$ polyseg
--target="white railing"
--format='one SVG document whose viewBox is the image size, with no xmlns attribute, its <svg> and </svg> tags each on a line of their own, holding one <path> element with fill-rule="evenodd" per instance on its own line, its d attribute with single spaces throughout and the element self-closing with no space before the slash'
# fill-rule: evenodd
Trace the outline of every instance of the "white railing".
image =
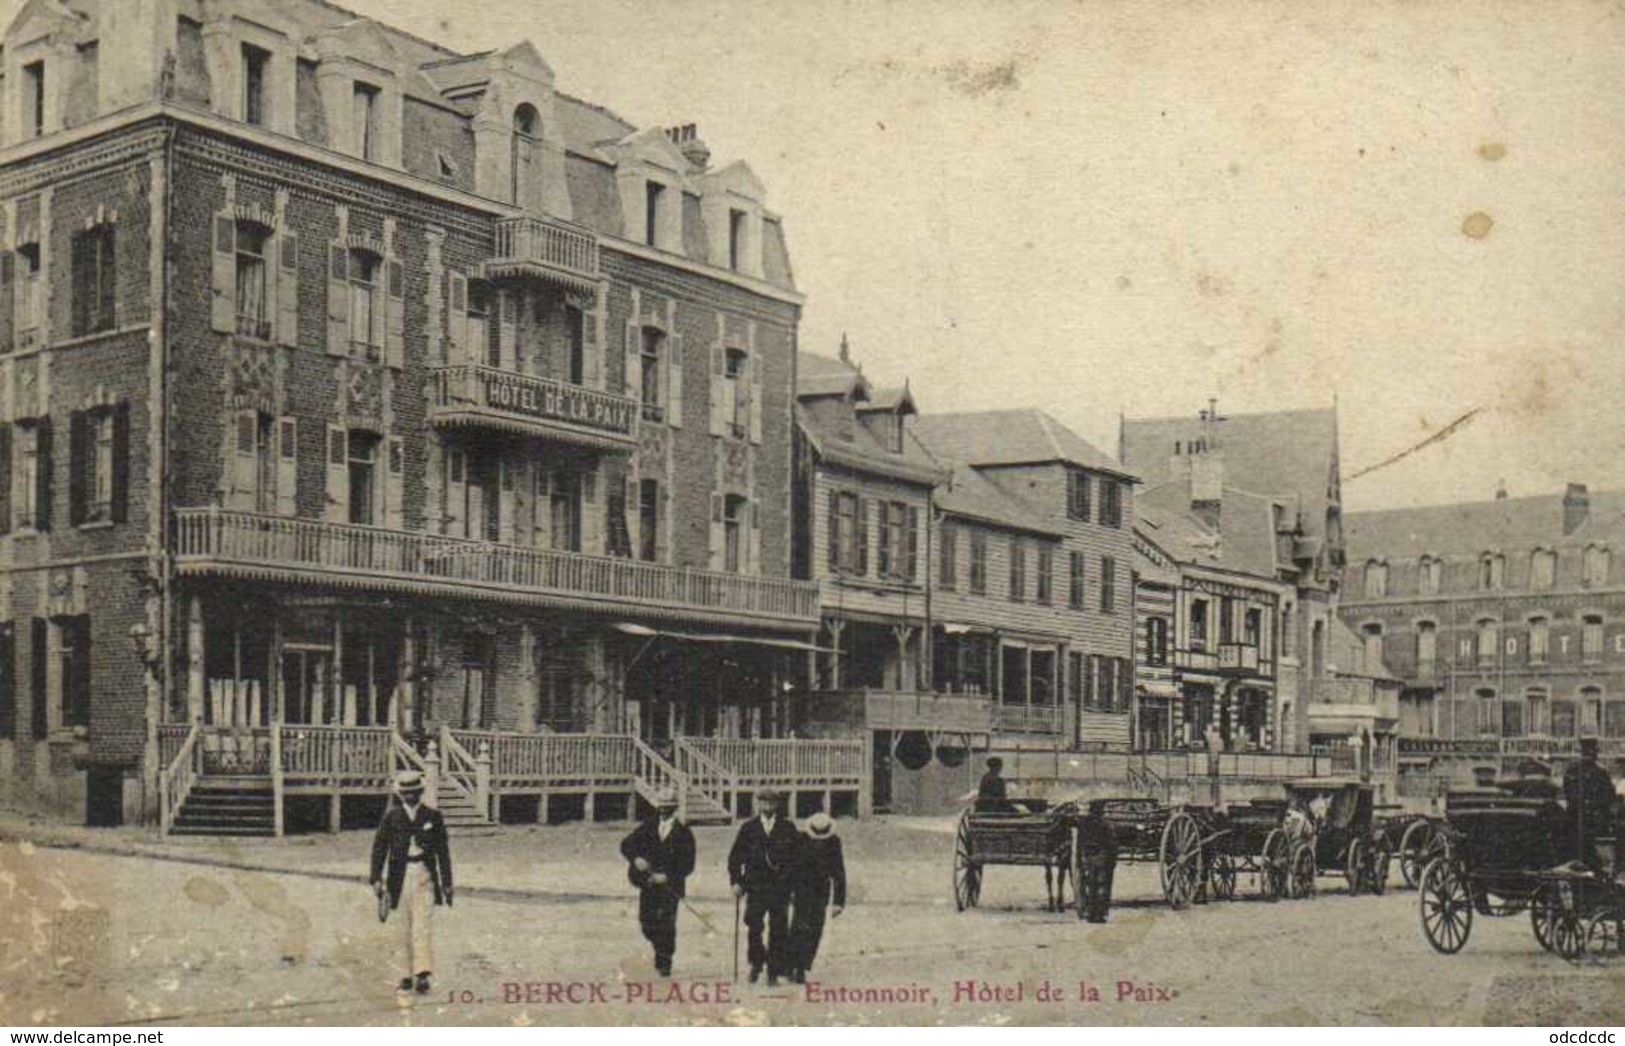
<svg viewBox="0 0 1625 1046">
<path fill-rule="evenodd" d="M 772 784 L 812 788 L 827 785 L 851 785 L 860 781 L 866 774 L 864 759 L 865 744 L 862 740 L 762 739 L 684 738 L 685 745 L 732 773 L 741 788 Z"/>
<path fill-rule="evenodd" d="M 1063 706 L 995 704 L 993 708 L 995 728 L 1001 731 L 1046 734 L 1059 734 L 1063 731 L 1064 711 Z"/>
<path fill-rule="evenodd" d="M 279 732 L 280 770 L 285 780 L 296 786 L 337 787 L 341 784 L 387 787 L 393 775 L 395 731 L 388 727 L 350 727 L 321 725 L 283 724 Z"/>
<path fill-rule="evenodd" d="M 630 778 L 633 772 L 631 738 L 625 735 L 585 734 L 520 734 L 489 731 L 453 730 L 451 735 L 463 746 L 477 751 L 480 743 L 487 743 L 490 754 L 492 788 L 499 792 L 556 782 L 604 781 Z"/>
<path fill-rule="evenodd" d="M 448 724 L 442 724 L 440 731 L 440 783 L 463 797 L 484 816 L 488 816 L 490 808 L 490 744 L 482 739 L 473 739 L 473 752 L 458 741 Z"/>
<path fill-rule="evenodd" d="M 564 382 L 483 365 L 460 364 L 433 370 L 434 390 L 430 405 L 431 420 L 438 414 L 474 410 L 543 426 L 552 421 L 600 435 L 614 437 L 629 444 L 635 439 L 638 404 L 630 397 Z"/>
<path fill-rule="evenodd" d="M 172 760 L 161 769 L 159 779 L 160 835 L 168 835 L 195 782 L 199 772 L 200 750 L 197 743 L 200 733 L 198 726 L 192 723 Z"/>
<path fill-rule="evenodd" d="M 472 585 L 505 591 L 611 599 L 628 603 L 817 622 L 820 596 L 816 583 L 681 568 L 621 558 L 528 548 L 411 532 L 210 508 L 177 509 L 177 557 L 181 567 L 227 568 L 243 565 L 332 573 L 353 577 Z"/>
<path fill-rule="evenodd" d="M 730 816 L 736 815 L 740 784 L 737 776 L 724 766 L 696 748 L 688 738 L 678 738 L 674 745 L 674 761 L 679 774 L 693 787 L 727 810 Z"/>
<path fill-rule="evenodd" d="M 678 797 L 680 816 L 687 818 L 689 797 L 686 782 L 676 767 L 666 760 L 641 740 L 631 736 L 632 774 L 633 784 L 646 800 L 653 802 L 659 793 L 669 791 Z"/>
<path fill-rule="evenodd" d="M 531 217 L 500 219 L 497 224 L 495 257 L 491 264 L 498 265 L 517 263 L 541 265 L 596 279 L 599 269 L 597 240 L 593 235 L 546 219 Z"/>
</svg>

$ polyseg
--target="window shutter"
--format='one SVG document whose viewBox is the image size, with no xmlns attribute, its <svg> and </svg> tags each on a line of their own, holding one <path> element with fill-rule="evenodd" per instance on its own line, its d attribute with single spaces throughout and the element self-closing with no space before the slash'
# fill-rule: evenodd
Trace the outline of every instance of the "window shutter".
<svg viewBox="0 0 1625 1046">
<path fill-rule="evenodd" d="M 709 532 L 709 569 L 716 571 L 723 569 L 725 553 L 724 495 L 713 493 L 711 497 L 711 510 Z"/>
<path fill-rule="evenodd" d="M 36 513 L 35 527 L 41 531 L 49 530 L 52 522 L 53 469 L 52 458 L 52 430 L 50 417 L 46 417 L 39 420 L 37 433 L 38 459 Z"/>
<path fill-rule="evenodd" d="M 517 527 L 515 463 L 506 458 L 498 460 L 499 476 L 499 511 L 500 539 L 503 543 L 512 544 L 517 543 Z"/>
<path fill-rule="evenodd" d="M 90 619 L 88 615 L 79 615 L 63 623 L 62 628 L 66 631 L 71 631 L 72 650 L 71 659 L 71 688 L 67 694 L 66 722 L 75 725 L 90 726 L 91 670 L 91 638 Z"/>
<path fill-rule="evenodd" d="M 713 344 L 710 351 L 709 408 L 709 434 L 716 436 L 724 435 L 729 419 L 725 417 L 724 404 L 725 365 L 726 349 L 720 344 Z"/>
<path fill-rule="evenodd" d="M 85 471 L 84 467 L 87 441 L 87 414 L 81 411 L 70 412 L 69 483 L 69 526 L 78 526 L 85 522 L 86 508 Z"/>
<path fill-rule="evenodd" d="M 227 507 L 239 511 L 254 511 L 257 507 L 257 497 L 259 481 L 259 420 L 257 411 L 245 410 L 234 414 L 231 444 L 229 490 Z"/>
<path fill-rule="evenodd" d="M 347 430 L 340 426 L 329 425 L 327 429 L 326 452 L 326 509 L 324 514 L 327 521 L 333 523 L 344 523 L 349 521 L 349 499 Z"/>
<path fill-rule="evenodd" d="M 641 401 L 641 358 L 640 347 L 641 328 L 638 324 L 629 322 L 625 329 L 624 352 L 624 370 L 626 395 L 636 401 Z"/>
<path fill-rule="evenodd" d="M 277 239 L 278 265 L 276 275 L 277 310 L 276 330 L 278 344 L 293 347 L 298 345 L 299 296 L 298 285 L 298 235 L 291 232 L 284 232 Z"/>
<path fill-rule="evenodd" d="M 47 688 L 48 636 L 48 621 L 41 617 L 33 617 L 31 622 L 30 676 L 31 704 L 31 735 L 34 740 L 44 740 L 48 734 Z"/>
<path fill-rule="evenodd" d="M 750 523 L 749 536 L 749 560 L 748 573 L 760 575 L 761 571 L 761 536 L 759 502 L 752 501 L 749 506 Z"/>
<path fill-rule="evenodd" d="M 211 324 L 214 330 L 227 333 L 236 332 L 235 249 L 235 219 L 225 214 L 217 214 L 214 223 L 212 266 L 212 295 Z"/>
<path fill-rule="evenodd" d="M 18 285 L 16 267 L 16 254 L 10 250 L 2 250 L 0 254 L 0 353 L 10 352 L 14 344 L 15 310 L 15 297 Z M 0 693 L 0 700 L 5 699 Z"/>
<path fill-rule="evenodd" d="M 279 418 L 276 476 L 276 501 L 278 514 L 287 517 L 297 516 L 297 470 L 298 461 L 297 438 L 297 419 L 291 416 Z"/>
<path fill-rule="evenodd" d="M 538 463 L 533 463 L 534 473 L 533 538 L 537 546 L 543 548 L 550 548 L 552 544 L 551 531 L 552 527 L 551 496 L 552 473 Z"/>
<path fill-rule="evenodd" d="M 914 581 L 917 577 L 917 564 L 919 513 L 918 508 L 910 506 L 906 511 L 904 565 L 904 573 L 908 581 Z"/>
<path fill-rule="evenodd" d="M 397 369 L 404 367 L 404 266 L 398 258 L 388 258 L 385 263 L 384 271 L 385 283 L 385 327 L 383 341 L 387 366 Z"/>
<path fill-rule="evenodd" d="M 17 709 L 15 669 L 15 627 L 13 622 L 0 622 L 0 739 L 15 739 L 17 735 Z"/>
<path fill-rule="evenodd" d="M 845 567 L 841 560 L 842 535 L 840 533 L 839 508 L 840 493 L 831 489 L 828 493 L 826 526 L 827 532 L 827 541 L 828 569 L 831 574 L 838 573 Z"/>
<path fill-rule="evenodd" d="M 583 469 L 580 477 L 582 506 L 581 551 L 591 555 L 603 555 L 605 551 L 605 513 L 600 510 L 598 471 L 596 466 Z"/>
<path fill-rule="evenodd" d="M 891 523 L 891 504 L 882 500 L 877 503 L 878 542 L 877 559 L 877 577 L 886 578 L 890 576 L 892 571 Z"/>
<path fill-rule="evenodd" d="M 762 370 L 762 361 L 759 355 L 753 353 L 748 357 L 747 366 L 750 380 L 749 403 L 749 440 L 754 444 L 760 444 L 762 440 Z"/>
<path fill-rule="evenodd" d="M 404 530 L 403 499 L 404 471 L 404 441 L 399 437 L 388 437 L 385 442 L 386 469 L 385 482 L 385 526 L 392 530 Z M 504 522 L 507 523 L 508 506 L 504 506 Z"/>
<path fill-rule="evenodd" d="M 510 289 L 499 291 L 497 318 L 498 335 L 499 365 L 504 370 L 515 371 L 519 370 L 516 356 L 518 299 L 517 292 Z"/>
<path fill-rule="evenodd" d="M 97 321 L 95 326 L 97 330 L 114 330 L 117 325 L 117 311 L 116 292 L 117 274 L 116 253 L 117 237 L 116 228 L 110 226 L 102 229 L 95 242 L 99 251 L 96 311 Z"/>
<path fill-rule="evenodd" d="M 329 356 L 344 357 L 349 355 L 350 331 L 349 317 L 348 256 L 346 248 L 340 244 L 332 243 L 329 252 L 328 281 L 328 317 L 327 352 Z"/>
<path fill-rule="evenodd" d="M 668 402 L 666 408 L 666 422 L 674 427 L 683 427 L 683 372 L 685 363 L 684 340 L 682 336 L 673 334 L 668 340 L 668 355 L 666 363 L 668 370 Z"/>
<path fill-rule="evenodd" d="M 446 472 L 445 493 L 445 513 L 446 532 L 458 536 L 465 536 L 464 518 L 466 505 L 467 461 L 465 452 L 459 449 L 449 449 L 444 456 L 444 465 Z"/>
<path fill-rule="evenodd" d="M 12 527 L 12 435 L 13 427 L 9 424 L 0 424 L 0 534 L 9 533 Z"/>
<path fill-rule="evenodd" d="M 866 576 L 868 572 L 868 523 L 867 500 L 859 496 L 856 500 L 856 529 L 855 540 L 856 556 L 855 573 L 860 576 Z"/>
<path fill-rule="evenodd" d="M 624 488 L 623 517 L 627 538 L 627 554 L 630 558 L 637 559 L 641 550 L 642 523 L 640 490 L 638 479 L 629 471 L 625 477 Z"/>
<path fill-rule="evenodd" d="M 128 517 L 130 454 L 130 404 L 126 401 L 118 403 L 113 411 L 110 518 L 115 523 L 127 523 Z"/>
<path fill-rule="evenodd" d="M 468 345 L 467 298 L 467 278 L 462 274 L 453 272 L 446 275 L 448 305 L 447 316 L 448 364 L 455 365 L 479 362 L 476 354 Z"/>
</svg>

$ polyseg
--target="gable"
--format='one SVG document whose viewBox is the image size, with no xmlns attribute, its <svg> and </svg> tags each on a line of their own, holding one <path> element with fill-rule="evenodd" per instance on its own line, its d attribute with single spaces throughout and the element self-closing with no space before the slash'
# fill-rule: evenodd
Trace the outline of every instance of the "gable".
<svg viewBox="0 0 1625 1046">
<path fill-rule="evenodd" d="M 397 72 L 401 64 L 400 55 L 381 27 L 368 19 L 357 19 L 321 33 L 317 38 L 318 46 L 325 56 L 329 52 L 383 69 L 393 74 Z"/>
<path fill-rule="evenodd" d="M 627 135 L 608 149 L 619 165 L 646 164 L 664 169 L 678 175 L 687 170 L 689 163 L 662 129 L 652 128 Z"/>
<path fill-rule="evenodd" d="M 500 53 L 497 60 L 503 70 L 514 75 L 540 81 L 550 84 L 555 80 L 554 71 L 531 42 L 525 40 Z"/>
<path fill-rule="evenodd" d="M 82 23 L 81 18 L 58 0 L 28 0 L 12 21 L 6 32 L 6 39 L 20 44 L 27 43 L 62 30 L 76 32 Z"/>
<path fill-rule="evenodd" d="M 765 185 L 745 161 L 738 160 L 719 170 L 706 175 L 704 182 L 706 191 L 720 190 L 759 203 L 765 198 Z"/>
</svg>

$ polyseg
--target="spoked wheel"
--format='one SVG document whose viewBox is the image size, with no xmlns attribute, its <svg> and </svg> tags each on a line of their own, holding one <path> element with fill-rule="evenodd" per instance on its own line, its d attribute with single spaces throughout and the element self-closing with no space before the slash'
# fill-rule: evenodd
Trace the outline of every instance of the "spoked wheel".
<svg viewBox="0 0 1625 1046">
<path fill-rule="evenodd" d="M 1533 934 L 1543 950 L 1551 953 L 1554 949 L 1552 927 L 1557 911 L 1542 901 L 1531 905 L 1529 910 Z"/>
<path fill-rule="evenodd" d="M 1428 857 L 1428 849 L 1434 839 L 1433 825 L 1425 819 L 1418 819 L 1407 827 L 1402 835 L 1399 850 L 1400 871 L 1406 888 L 1415 889 L 1418 885 Z"/>
<path fill-rule="evenodd" d="M 1207 879 L 1210 897 L 1216 901 L 1228 901 L 1233 899 L 1236 892 L 1237 874 L 1236 863 L 1229 852 L 1223 850 L 1212 853 L 1208 860 Z"/>
<path fill-rule="evenodd" d="M 1584 954 L 1588 947 L 1589 928 L 1576 910 L 1572 889 L 1566 884 L 1552 884 L 1531 904 L 1545 909 L 1545 918 L 1550 945 L 1549 950 L 1567 960 L 1575 960 Z"/>
<path fill-rule="evenodd" d="M 1585 954 L 1598 959 L 1618 956 L 1625 953 L 1625 910 L 1610 908 L 1599 912 L 1589 920 L 1585 936 Z"/>
<path fill-rule="evenodd" d="M 1165 826 L 1159 851 L 1163 893 L 1171 907 L 1177 910 L 1187 907 L 1195 897 L 1198 887 L 1203 881 L 1203 855 L 1199 828 L 1194 818 L 1188 813 L 1180 812 L 1172 815 Z"/>
<path fill-rule="evenodd" d="M 1345 855 L 1344 868 L 1344 876 L 1351 895 L 1359 895 L 1364 879 L 1364 866 L 1367 859 L 1368 845 L 1363 839 L 1355 838 L 1350 842 Z"/>
<path fill-rule="evenodd" d="M 1473 919 L 1472 899 L 1464 875 L 1449 859 L 1439 858 L 1429 864 L 1423 873 L 1419 885 L 1420 908 L 1422 927 L 1431 947 L 1443 954 L 1454 954 L 1463 947 L 1470 935 Z"/>
<path fill-rule="evenodd" d="M 1298 842 L 1292 850 L 1288 867 L 1287 896 L 1293 899 L 1303 899 L 1312 896 L 1315 890 L 1315 881 L 1316 871 L 1313 846 L 1307 842 Z"/>
<path fill-rule="evenodd" d="M 1288 849 L 1286 837 L 1279 829 L 1274 829 L 1267 835 L 1260 855 L 1259 886 L 1261 896 L 1267 900 L 1279 900 L 1285 895 L 1288 877 Z"/>
<path fill-rule="evenodd" d="M 971 860 L 968 822 L 961 820 L 956 838 L 953 874 L 954 897 L 957 910 L 962 912 L 978 904 L 982 874 L 982 868 Z"/>
</svg>

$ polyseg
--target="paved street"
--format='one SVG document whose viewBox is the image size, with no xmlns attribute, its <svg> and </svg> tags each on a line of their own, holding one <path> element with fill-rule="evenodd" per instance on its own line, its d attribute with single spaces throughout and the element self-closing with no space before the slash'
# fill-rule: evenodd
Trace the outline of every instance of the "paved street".
<svg viewBox="0 0 1625 1046">
<path fill-rule="evenodd" d="M 1573 965 L 1538 951 L 1525 919 L 1478 920 L 1466 950 L 1453 958 L 1433 954 L 1418 930 L 1414 892 L 1351 899 L 1331 877 L 1313 901 L 1272 904 L 1246 900 L 1173 914 L 1159 904 L 1153 867 L 1121 868 L 1118 907 L 1105 927 L 1042 912 L 1042 874 L 1034 869 L 991 869 L 980 910 L 959 915 L 949 899 L 951 824 L 944 820 L 843 825 L 853 883 L 849 912 L 832 925 L 815 975 L 820 994 L 729 986 L 732 906 L 721 870 L 728 830 L 700 829 L 700 874 L 692 883 L 693 904 L 715 925 L 712 934 L 688 911 L 681 915 L 676 985 L 702 1001 L 654 1003 L 669 990 L 656 985 L 615 848 L 620 831 L 609 827 L 524 831 L 464 840 L 459 849 L 459 904 L 437 922 L 439 970 L 430 1000 L 403 1002 L 393 995 L 392 926 L 380 927 L 362 879 L 369 836 L 362 833 L 276 843 L 175 846 L 176 854 L 325 872 L 354 871 L 356 881 L 4 843 L 0 850 L 0 940 L 27 942 L 5 950 L 0 1022 L 384 1023 L 757 1022 L 1387 1023 L 1596 1023 L 1625 1017 L 1625 965 Z M 838 993 L 891 988 L 907 1003 L 841 1002 Z M 954 1001 L 955 984 L 967 980 L 991 1001 Z M 1066 994 L 1062 1002 L 1035 999 L 1046 979 Z M 612 1001 L 591 1011 L 579 1003 L 596 990 Z M 1100 1002 L 1078 1002 L 1083 982 L 1098 990 Z"/>
</svg>

